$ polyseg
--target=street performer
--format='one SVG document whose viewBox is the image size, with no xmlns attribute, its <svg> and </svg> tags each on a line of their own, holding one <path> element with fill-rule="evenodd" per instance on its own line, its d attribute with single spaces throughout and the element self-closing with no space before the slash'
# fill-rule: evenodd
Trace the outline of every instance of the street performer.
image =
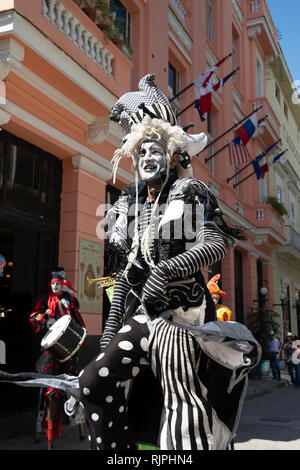
<svg viewBox="0 0 300 470">
<path fill-rule="evenodd" d="M 185 449 L 227 449 L 236 431 L 247 374 L 256 363 L 259 351 L 256 341 L 244 326 L 236 323 L 222 327 L 216 321 L 215 306 L 200 270 L 226 256 L 226 250 L 235 240 L 244 239 L 243 231 L 228 226 L 224 220 L 215 197 L 205 184 L 191 177 L 189 157 L 202 150 L 206 143 L 205 135 L 189 136 L 176 123 L 171 107 L 156 93 L 159 102 L 151 103 L 150 91 L 147 95 L 150 103 L 144 102 L 134 113 L 130 114 L 130 92 L 118 101 L 112 114 L 129 132 L 123 140 L 123 145 L 114 155 L 115 172 L 120 160 L 127 156 L 132 157 L 136 178 L 135 183 L 125 188 L 120 198 L 108 213 L 106 219 L 107 235 L 114 262 L 111 273 L 118 267 L 111 309 L 100 344 L 101 352 L 80 374 L 80 398 L 92 431 L 91 441 L 94 449 L 136 449 L 137 434 L 129 417 L 133 407 L 143 417 L 143 408 L 150 407 L 151 419 L 155 421 L 157 399 L 161 400 L 159 436 L 160 449 L 176 450 Z M 161 386 L 162 395 L 155 397 L 154 388 L 144 384 L 138 395 L 131 386 L 149 365 Z M 143 404 L 147 388 L 151 388 L 152 400 Z M 136 104 L 136 94 L 132 98 Z"/>
<path fill-rule="evenodd" d="M 219 321 L 231 321 L 232 317 L 232 311 L 226 306 L 220 303 L 221 298 L 223 298 L 226 296 L 226 292 L 222 291 L 218 284 L 219 279 L 220 281 L 221 275 L 217 274 L 211 278 L 207 284 L 208 289 L 211 294 L 216 307 L 216 313 L 218 322 Z"/>
<path fill-rule="evenodd" d="M 66 279 L 64 269 L 59 267 L 51 272 L 51 276 L 49 290 L 49 294 L 42 295 L 35 303 L 32 314 L 29 319 L 35 329 L 35 333 L 46 333 L 51 326 L 63 315 L 71 315 L 72 319 L 84 328 L 84 323 L 79 311 L 79 304 L 76 298 L 74 289 L 70 282 Z M 49 386 L 48 388 L 41 390 L 39 405 L 40 412 L 38 416 L 36 433 L 40 433 L 41 425 L 47 428 L 47 447 L 49 451 L 53 448 L 53 440 L 61 435 L 63 418 L 64 404 L 66 397 L 64 392 Z M 76 354 L 66 362 L 59 362 L 47 348 L 41 354 L 37 363 L 37 370 L 43 374 L 47 374 L 58 375 L 64 373 L 71 375 L 77 375 L 79 371 L 78 354 Z M 81 437 L 84 438 L 83 422 L 79 428 Z"/>
<path fill-rule="evenodd" d="M 112 109 L 111 118 L 120 123 L 126 135 L 113 157 L 113 173 L 115 177 L 120 160 L 127 157 L 132 158 L 136 181 L 124 189 L 120 198 L 106 215 L 105 228 L 111 256 L 107 269 L 108 275 L 116 274 L 112 304 L 101 340 L 99 353 L 79 374 L 78 380 L 61 376 L 60 384 L 83 405 L 90 432 L 91 449 L 120 451 L 137 449 L 137 441 L 159 446 L 161 450 L 224 450 L 229 448 L 236 433 L 247 384 L 247 375 L 260 359 L 260 347 L 248 329 L 237 322 L 218 322 L 214 303 L 205 282 L 201 270 L 223 258 L 227 250 L 246 235 L 238 228 L 230 227 L 224 219 L 215 196 L 204 183 L 192 177 L 191 157 L 197 154 L 205 147 L 207 140 L 205 134 L 189 135 L 176 122 L 176 118 L 167 99 L 154 83 L 154 74 L 142 78 L 139 84 L 139 91 L 123 95 Z M 1 379 L 23 385 L 34 383 L 35 374 L 0 374 Z M 47 376 L 49 383 L 54 378 Z"/>
</svg>

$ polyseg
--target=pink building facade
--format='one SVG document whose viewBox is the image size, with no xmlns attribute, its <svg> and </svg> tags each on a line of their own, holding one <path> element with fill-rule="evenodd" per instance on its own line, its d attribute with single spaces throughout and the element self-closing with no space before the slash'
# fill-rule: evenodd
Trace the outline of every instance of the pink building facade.
<svg viewBox="0 0 300 470">
<path fill-rule="evenodd" d="M 104 291 L 88 284 L 87 278 L 97 278 L 104 274 L 105 248 L 99 224 L 103 216 L 103 204 L 112 202 L 121 188 L 134 179 L 131 164 L 122 161 L 115 185 L 112 180 L 110 159 L 122 136 L 121 129 L 109 120 L 110 109 L 123 93 L 136 89 L 140 78 L 149 73 L 156 73 L 156 84 L 171 98 L 187 86 L 210 66 L 229 54 L 234 53 L 217 71 L 216 76 L 220 79 L 237 67 L 238 71 L 213 98 L 213 108 L 206 121 L 201 122 L 197 110 L 192 106 L 179 116 L 179 123 L 183 126 L 194 123 L 191 133 L 208 132 L 210 142 L 261 105 L 258 118 L 267 117 L 247 147 L 253 158 L 280 138 L 280 125 L 265 94 L 265 67 L 267 62 L 278 55 L 276 31 L 265 1 L 235 0 L 114 0 L 111 7 L 124 18 L 124 30 L 132 49 L 125 45 L 121 46 L 105 36 L 100 26 L 82 10 L 84 2 L 68 0 L 2 0 L 0 8 L 0 77 L 3 93 L 0 106 L 1 137 L 3 144 L 1 165 L 0 252 L 13 264 L 1 281 L 1 293 L 17 305 L 17 298 L 26 303 L 26 308 L 16 307 L 20 316 L 29 313 L 32 299 L 47 285 L 49 270 L 55 263 L 64 267 L 67 275 L 76 288 L 89 336 L 100 336 L 108 307 Z M 223 212 L 233 224 L 243 226 L 249 232 L 247 241 L 238 243 L 219 264 L 206 271 L 206 278 L 219 271 L 222 275 L 222 289 L 227 292 L 226 305 L 233 310 L 233 318 L 246 324 L 249 307 L 262 302 L 260 287 L 268 287 L 266 306 L 273 306 L 272 252 L 285 241 L 284 222 L 265 201 L 268 179 L 258 182 L 254 175 L 234 189 L 237 178 L 227 182 L 237 169 L 229 165 L 228 148 L 207 162 L 204 160 L 233 140 L 234 134 L 232 130 L 193 160 L 194 176 L 209 185 L 218 198 Z M 192 86 L 172 102 L 178 114 L 196 99 L 194 90 Z M 239 181 L 253 171 L 252 167 L 239 175 Z"/>
</svg>

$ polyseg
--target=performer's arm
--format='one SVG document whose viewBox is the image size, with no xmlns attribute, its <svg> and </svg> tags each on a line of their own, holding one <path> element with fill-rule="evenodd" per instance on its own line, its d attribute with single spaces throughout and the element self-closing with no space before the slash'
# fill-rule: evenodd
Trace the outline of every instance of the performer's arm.
<svg viewBox="0 0 300 470">
<path fill-rule="evenodd" d="M 123 271 L 120 271 L 116 277 L 116 281 L 114 287 L 114 292 L 111 306 L 108 318 L 106 322 L 103 334 L 100 341 L 100 346 L 101 350 L 106 346 L 121 327 L 122 317 L 124 313 L 124 306 L 127 295 L 130 289 L 130 286 L 125 279 L 122 277 Z"/>
<path fill-rule="evenodd" d="M 144 287 L 143 294 L 143 299 L 147 302 L 151 303 L 151 299 L 159 299 L 168 304 L 168 299 L 166 296 L 166 288 L 169 281 L 176 279 L 184 279 L 198 272 L 206 266 L 212 265 L 221 259 L 226 255 L 226 249 L 224 239 L 213 223 L 207 223 L 198 234 L 197 238 L 198 242 L 193 248 L 166 261 L 160 262 L 153 270 Z"/>
<path fill-rule="evenodd" d="M 33 326 L 36 333 L 40 331 L 45 328 L 46 328 L 46 321 L 47 317 L 46 315 L 48 312 L 48 307 L 47 303 L 43 297 L 41 297 L 36 301 L 32 312 L 29 318 L 29 320 Z"/>
</svg>

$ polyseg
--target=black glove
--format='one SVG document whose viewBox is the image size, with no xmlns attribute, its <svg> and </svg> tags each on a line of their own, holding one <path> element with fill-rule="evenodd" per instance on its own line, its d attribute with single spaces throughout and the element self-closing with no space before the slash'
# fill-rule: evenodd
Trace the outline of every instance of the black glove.
<svg viewBox="0 0 300 470">
<path fill-rule="evenodd" d="M 170 300 L 168 296 L 166 291 L 169 279 L 169 271 L 166 262 L 161 262 L 154 268 L 144 286 L 142 293 L 142 300 L 150 305 L 163 304 L 161 305 L 167 306 Z"/>
</svg>

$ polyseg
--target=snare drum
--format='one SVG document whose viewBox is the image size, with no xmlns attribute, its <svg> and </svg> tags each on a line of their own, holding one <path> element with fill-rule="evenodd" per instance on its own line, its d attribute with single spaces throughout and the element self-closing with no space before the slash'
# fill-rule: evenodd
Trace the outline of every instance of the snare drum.
<svg viewBox="0 0 300 470">
<path fill-rule="evenodd" d="M 72 320 L 71 315 L 64 315 L 55 322 L 50 328 L 41 341 L 41 347 L 51 351 L 56 359 L 60 362 L 64 362 L 71 358 L 79 349 L 86 337 L 86 329 L 82 327 Z"/>
</svg>

